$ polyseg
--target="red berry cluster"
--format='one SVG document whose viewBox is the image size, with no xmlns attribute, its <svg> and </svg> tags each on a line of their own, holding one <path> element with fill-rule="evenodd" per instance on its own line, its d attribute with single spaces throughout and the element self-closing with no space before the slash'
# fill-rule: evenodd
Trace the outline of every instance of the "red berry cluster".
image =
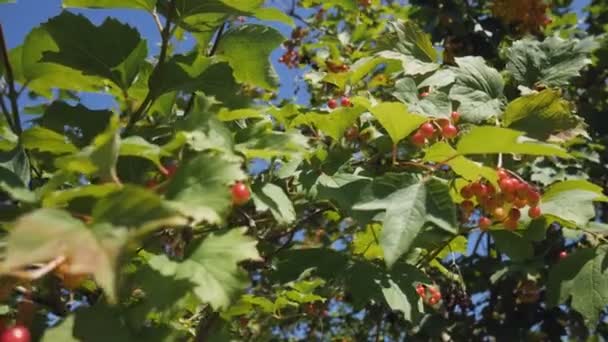
<svg viewBox="0 0 608 342">
<path fill-rule="evenodd" d="M 21 325 L 18 325 L 7 328 L 0 334 L 0 342 L 29 342 L 31 339 L 31 335 L 29 329 L 26 327 Z"/>
<path fill-rule="evenodd" d="M 288 49 L 279 59 L 278 61 L 283 64 L 285 64 L 289 69 L 294 68 L 298 66 L 300 60 L 300 56 L 298 52 L 294 49 Z"/>
<path fill-rule="evenodd" d="M 497 170 L 499 181 L 499 191 L 491 184 L 487 182 L 481 181 L 474 182 L 463 187 L 460 192 L 461 196 L 465 199 L 460 205 L 462 210 L 464 219 L 468 219 L 476 206 L 472 200 L 474 196 L 483 214 L 479 221 L 479 227 L 483 230 L 487 230 L 495 222 L 502 222 L 505 228 L 512 230 L 517 229 L 519 219 L 521 218 L 521 209 L 529 205 L 528 214 L 530 218 L 538 218 L 541 214 L 541 210 L 538 205 L 540 201 L 540 193 L 535 187 L 520 179 L 512 177 L 510 173 L 503 169 Z"/>
<path fill-rule="evenodd" d="M 444 138 L 445 139 L 451 139 L 457 136 L 458 132 L 458 128 L 454 125 L 460 117 L 459 112 L 452 112 L 451 116 L 452 120 L 442 119 L 427 122 L 421 125 L 417 131 L 411 136 L 411 142 L 417 146 L 421 146 L 434 139 Z"/>
<path fill-rule="evenodd" d="M 345 107 L 349 107 L 352 105 L 351 101 L 349 97 L 343 96 L 340 100 L 340 104 Z M 327 104 L 330 109 L 334 109 L 338 107 L 338 102 L 337 100 L 332 98 L 327 101 Z"/>
<path fill-rule="evenodd" d="M 418 284 L 416 287 L 416 291 L 419 296 L 426 302 L 430 305 L 433 305 L 438 304 L 442 297 L 440 292 L 438 288 L 433 286 L 427 286 L 423 284 Z"/>
<path fill-rule="evenodd" d="M 284 47 L 288 50 L 279 58 L 279 62 L 286 65 L 289 68 L 293 68 L 297 67 L 300 61 L 301 57 L 299 53 L 295 48 L 300 45 L 303 38 L 307 35 L 308 31 L 306 28 L 298 27 L 292 31 L 291 38 L 283 43 Z"/>
</svg>

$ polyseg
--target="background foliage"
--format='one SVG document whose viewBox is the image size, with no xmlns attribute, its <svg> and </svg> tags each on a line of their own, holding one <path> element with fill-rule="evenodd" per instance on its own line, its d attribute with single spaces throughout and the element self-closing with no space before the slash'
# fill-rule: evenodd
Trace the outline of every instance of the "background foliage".
<svg viewBox="0 0 608 342">
<path fill-rule="evenodd" d="M 608 37 L 608 2 L 592 0 L 582 24 L 567 0 L 421 1 L 363 0 L 287 1 L 237 0 L 63 0 L 64 12 L 33 29 L 18 47 L 8 50 L 0 25 L 0 131 L 1 312 L 5 326 L 26 325 L 35 341 L 369 340 L 543 340 L 605 338 L 608 295 L 605 176 Z M 111 17 L 97 25 L 71 8 L 116 8 L 147 12 L 158 27 L 160 51 L 153 55 L 138 30 Z M 295 75 L 293 100 L 276 97 L 281 86 L 269 54 L 278 49 L 283 51 L 279 61 Z M 90 93 L 111 94 L 114 103 L 104 110 L 87 108 L 80 99 Z M 197 42 L 191 51 L 177 48 L 188 38 Z M 275 28 L 278 23 L 289 28 L 289 35 Z M 242 194 L 233 187 L 243 183 L 248 187 Z"/>
</svg>

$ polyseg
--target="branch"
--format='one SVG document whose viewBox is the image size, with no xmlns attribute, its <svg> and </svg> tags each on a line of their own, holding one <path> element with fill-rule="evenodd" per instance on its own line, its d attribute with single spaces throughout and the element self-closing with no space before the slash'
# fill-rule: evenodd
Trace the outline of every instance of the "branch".
<svg viewBox="0 0 608 342">
<path fill-rule="evenodd" d="M 5 76 L 8 84 L 9 90 L 9 95 L 13 117 L 14 132 L 19 135 L 22 131 L 22 129 L 19 114 L 18 101 L 17 103 L 18 94 L 15 88 L 13 71 L 9 61 L 8 52 L 8 48 L 5 40 L 3 31 L 2 24 L 0 24 L 0 51 L 4 63 L 5 71 Z"/>
<path fill-rule="evenodd" d="M 160 54 L 158 61 L 154 69 L 151 74 L 151 79 L 162 68 L 165 62 L 170 39 L 171 37 L 171 23 L 175 10 L 175 4 L 176 0 L 172 0 L 169 4 L 165 25 L 161 32 L 161 40 L 162 38 Z M 131 116 L 125 129 L 125 133 L 129 132 L 134 126 L 136 122 L 140 120 L 144 112 L 154 100 L 154 97 L 149 89 L 145 98 L 139 107 Z"/>
</svg>

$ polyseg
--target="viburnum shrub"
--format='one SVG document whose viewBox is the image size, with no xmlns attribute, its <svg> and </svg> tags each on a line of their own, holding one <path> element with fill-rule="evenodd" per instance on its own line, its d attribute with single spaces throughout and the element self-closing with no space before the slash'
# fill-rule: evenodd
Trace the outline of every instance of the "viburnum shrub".
<svg viewBox="0 0 608 342">
<path fill-rule="evenodd" d="M 0 341 L 240 341 L 547 340 L 607 338 L 608 274 L 604 146 L 606 52 L 605 26 L 594 22 L 608 17 L 608 5 L 593 0 L 586 32 L 566 2 L 525 1 L 321 0 L 62 0 L 63 12 L 34 27 L 17 46 L 7 46 L 6 33 L 21 30 L 10 25 L 0 26 L 0 240 Z M 137 29 L 109 16 L 96 25 L 89 18 L 97 8 L 146 12 L 159 31 L 146 40 Z M 103 94 L 105 109 L 92 109 L 89 93 Z"/>
</svg>

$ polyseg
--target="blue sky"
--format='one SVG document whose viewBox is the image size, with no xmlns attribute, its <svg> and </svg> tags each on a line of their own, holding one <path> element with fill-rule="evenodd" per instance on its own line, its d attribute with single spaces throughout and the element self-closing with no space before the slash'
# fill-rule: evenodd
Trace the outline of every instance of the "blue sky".
<svg viewBox="0 0 608 342">
<path fill-rule="evenodd" d="M 17 0 L 17 3 L 0 5 L 0 21 L 3 25 L 8 45 L 12 48 L 20 44 L 31 29 L 62 11 L 61 0 Z M 83 14 L 96 24 L 100 24 L 106 17 L 111 16 L 137 28 L 141 34 L 148 42 L 149 52 L 155 55 L 158 51 L 160 39 L 159 34 L 150 14 L 143 11 L 133 10 L 73 10 L 74 12 Z M 279 98 L 292 98 L 300 103 L 307 103 L 307 94 L 301 92 L 294 98 L 294 92 L 295 86 L 302 73 L 295 70 L 290 70 L 277 62 L 282 53 L 282 49 L 277 49 L 271 56 L 274 66 L 280 76 L 281 86 L 279 93 Z M 83 98 L 84 105 L 94 108 L 102 108 L 108 106 L 109 97 L 88 95 Z M 575 0 L 572 9 L 580 14 L 583 8 L 588 4 L 590 0 Z M 285 25 L 272 23 L 272 25 L 288 37 L 291 29 Z M 193 45 L 192 40 L 181 43 L 183 49 Z"/>
</svg>

